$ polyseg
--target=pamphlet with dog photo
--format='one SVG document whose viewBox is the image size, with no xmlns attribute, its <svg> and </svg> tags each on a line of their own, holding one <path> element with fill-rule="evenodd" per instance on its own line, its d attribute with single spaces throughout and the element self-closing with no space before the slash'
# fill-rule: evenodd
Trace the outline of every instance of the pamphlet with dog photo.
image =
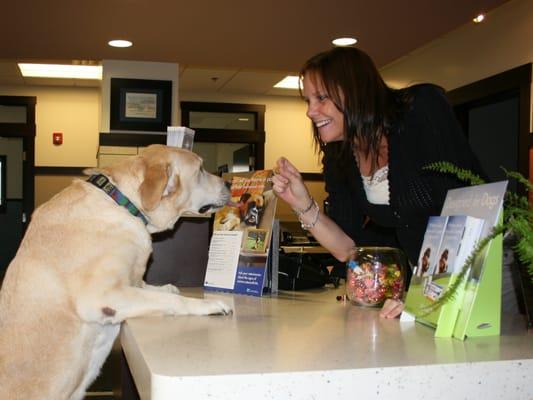
<svg viewBox="0 0 533 400">
<path fill-rule="evenodd" d="M 277 199 L 272 189 L 272 170 L 259 170 L 245 173 L 228 173 L 223 175 L 224 180 L 231 183 L 231 199 L 226 206 L 215 214 L 208 262 L 204 285 L 205 289 L 219 290 L 251 295 L 260 296 L 265 292 L 268 261 Z"/>
</svg>

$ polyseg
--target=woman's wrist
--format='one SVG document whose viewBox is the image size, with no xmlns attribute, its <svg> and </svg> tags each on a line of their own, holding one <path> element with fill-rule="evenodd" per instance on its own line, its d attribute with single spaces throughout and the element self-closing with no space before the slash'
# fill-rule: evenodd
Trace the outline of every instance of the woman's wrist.
<svg viewBox="0 0 533 400">
<path fill-rule="evenodd" d="M 310 196 L 306 206 L 304 208 L 300 208 L 292 207 L 293 211 L 298 217 L 299 218 L 304 214 L 305 214 L 311 210 L 316 202 L 315 202 L 314 198 Z"/>
<path fill-rule="evenodd" d="M 310 206 L 303 210 L 299 212 L 295 212 L 301 225 L 302 229 L 307 230 L 314 228 L 319 218 L 320 213 L 320 209 L 317 202 L 311 197 L 311 202 Z"/>
</svg>

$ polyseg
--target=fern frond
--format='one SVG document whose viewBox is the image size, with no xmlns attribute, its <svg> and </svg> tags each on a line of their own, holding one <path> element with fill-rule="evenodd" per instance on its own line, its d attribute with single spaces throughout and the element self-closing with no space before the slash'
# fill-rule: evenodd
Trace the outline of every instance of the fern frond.
<svg viewBox="0 0 533 400">
<path fill-rule="evenodd" d="M 467 182 L 471 185 L 477 185 L 485 183 L 483 179 L 471 171 L 466 169 L 459 168 L 455 164 L 445 161 L 439 161 L 428 165 L 423 167 L 423 169 L 429 170 L 442 173 L 448 173 L 454 175 L 463 181 Z"/>
<path fill-rule="evenodd" d="M 502 169 L 508 177 L 516 179 L 519 183 L 523 185 L 527 192 L 533 190 L 533 183 L 532 183 L 526 178 L 521 174 L 518 172 L 513 171 L 509 171 L 503 167 L 501 167 Z"/>
</svg>

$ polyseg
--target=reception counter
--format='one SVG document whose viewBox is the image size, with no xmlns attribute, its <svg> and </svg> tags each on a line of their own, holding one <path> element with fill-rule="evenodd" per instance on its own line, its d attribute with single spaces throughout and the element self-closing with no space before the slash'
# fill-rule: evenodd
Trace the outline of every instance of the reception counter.
<svg viewBox="0 0 533 400">
<path fill-rule="evenodd" d="M 232 316 L 143 318 L 127 320 L 121 331 L 121 343 L 138 392 L 142 400 L 207 399 L 343 399 L 533 399 L 533 336 L 527 332 L 523 318 L 504 316 L 501 337 L 469 338 L 464 342 L 454 339 L 436 339 L 432 329 L 416 323 L 380 319 L 376 309 L 358 307 L 335 300 L 341 290 L 325 288 L 320 290 L 292 293 L 284 292 L 275 297 L 260 298 L 203 291 L 199 289 L 186 289 L 181 293 L 195 297 L 222 298 L 235 308 Z"/>
</svg>

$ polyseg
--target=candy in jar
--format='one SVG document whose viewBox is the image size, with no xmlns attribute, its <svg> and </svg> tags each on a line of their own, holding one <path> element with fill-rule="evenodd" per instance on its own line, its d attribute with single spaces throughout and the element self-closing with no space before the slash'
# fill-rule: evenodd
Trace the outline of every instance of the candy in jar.
<svg viewBox="0 0 533 400">
<path fill-rule="evenodd" d="M 346 298 L 355 304 L 367 306 L 380 306 L 388 299 L 401 300 L 404 290 L 404 276 L 405 260 L 398 249 L 387 247 L 358 247 L 355 256 L 347 263 L 346 278 Z"/>
</svg>

